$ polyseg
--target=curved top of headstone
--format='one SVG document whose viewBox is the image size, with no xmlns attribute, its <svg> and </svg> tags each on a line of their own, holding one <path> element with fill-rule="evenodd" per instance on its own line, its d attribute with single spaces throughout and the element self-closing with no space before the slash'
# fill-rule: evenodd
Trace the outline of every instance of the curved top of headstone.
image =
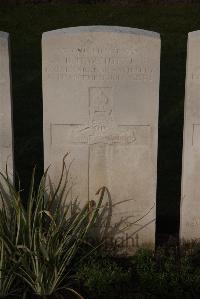
<svg viewBox="0 0 200 299">
<path fill-rule="evenodd" d="M 196 30 L 196 31 L 189 32 L 188 35 L 189 38 L 200 37 L 200 30 Z"/>
<path fill-rule="evenodd" d="M 122 33 L 130 34 L 143 35 L 148 37 L 159 38 L 160 38 L 160 34 L 156 32 L 140 29 L 128 27 L 112 26 L 108 26 L 98 25 L 96 26 L 85 26 L 71 27 L 65 28 L 49 31 L 43 33 L 43 37 L 56 34 L 56 35 L 59 34 L 77 33 L 88 32 L 103 32 Z"/>
<path fill-rule="evenodd" d="M 9 37 L 9 33 L 0 31 L 0 38 L 3 39 L 7 39 Z"/>
</svg>

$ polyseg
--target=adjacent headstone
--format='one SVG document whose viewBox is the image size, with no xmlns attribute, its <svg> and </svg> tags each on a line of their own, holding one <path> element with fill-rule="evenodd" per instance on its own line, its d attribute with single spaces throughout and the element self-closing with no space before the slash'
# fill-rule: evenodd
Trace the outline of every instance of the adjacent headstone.
<svg viewBox="0 0 200 299">
<path fill-rule="evenodd" d="M 116 246 L 124 248 L 131 253 L 139 246 L 154 246 L 155 236 L 156 182 L 157 168 L 157 146 L 158 124 L 160 59 L 160 39 L 159 34 L 153 32 L 130 28 L 103 26 L 91 26 L 62 29 L 44 33 L 42 42 L 43 76 L 44 147 L 44 160 L 45 168 L 51 164 L 51 179 L 56 182 L 61 170 L 62 157 L 69 151 L 72 160 L 71 173 L 75 185 L 73 189 L 73 197 L 77 197 L 81 202 L 94 199 L 95 192 L 102 186 L 106 186 L 110 190 L 111 200 L 108 204 L 110 213 L 110 234 L 108 233 L 108 243 L 113 242 Z"/>
<path fill-rule="evenodd" d="M 200 239 L 200 164 L 200 31 L 196 31 L 189 33 L 188 37 L 187 60 L 185 94 L 185 108 L 184 127 L 183 150 L 182 182 L 181 209 L 181 215 L 180 236 L 181 240 L 189 241 L 193 239 Z"/>
<path fill-rule="evenodd" d="M 10 68 L 9 45 L 9 34 L 4 32 L 0 32 L 0 171 L 5 172 L 6 166 L 7 165 L 9 175 L 12 180 L 13 178 L 13 154 L 12 133 L 12 113 L 11 90 L 11 75 Z"/>
</svg>

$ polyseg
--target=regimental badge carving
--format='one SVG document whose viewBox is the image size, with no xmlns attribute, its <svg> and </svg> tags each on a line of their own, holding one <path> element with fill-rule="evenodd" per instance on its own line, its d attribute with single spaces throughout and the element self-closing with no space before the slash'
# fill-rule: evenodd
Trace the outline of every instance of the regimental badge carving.
<svg viewBox="0 0 200 299">
<path fill-rule="evenodd" d="M 51 124 L 51 143 L 53 143 L 53 136 L 52 131 L 55 126 L 60 126 L 59 130 L 61 131 L 61 127 L 65 127 L 64 132 L 63 141 L 71 144 L 86 144 L 90 145 L 95 144 L 106 144 L 110 145 L 115 144 L 122 144 L 127 145 L 136 142 L 135 130 L 135 126 L 129 125 L 119 125 L 115 122 L 113 108 L 113 91 L 111 87 L 91 87 L 88 92 L 89 94 L 89 121 L 87 125 L 81 124 Z"/>
<path fill-rule="evenodd" d="M 112 88 L 108 87 L 93 87 L 89 89 L 89 105 L 90 123 L 93 128 L 95 128 L 99 131 L 103 131 L 104 130 L 108 127 L 112 125 L 113 121 L 113 105 L 112 101 L 113 99 L 112 92 Z"/>
</svg>

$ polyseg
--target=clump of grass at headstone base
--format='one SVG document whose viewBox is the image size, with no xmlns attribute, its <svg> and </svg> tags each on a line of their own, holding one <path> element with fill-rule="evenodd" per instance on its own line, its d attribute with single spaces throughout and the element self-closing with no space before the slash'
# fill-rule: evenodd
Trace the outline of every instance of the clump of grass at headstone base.
<svg viewBox="0 0 200 299">
<path fill-rule="evenodd" d="M 16 274 L 26 286 L 23 292 L 24 296 L 33 293 L 42 298 L 52 295 L 56 298 L 62 293 L 67 294 L 72 293 L 78 298 L 83 298 L 78 292 L 71 287 L 74 279 L 72 275 L 73 274 L 74 260 L 80 260 L 77 255 L 79 248 L 85 243 L 89 230 L 96 220 L 103 199 L 103 195 L 105 191 L 105 186 L 99 190 L 100 196 L 96 208 L 91 210 L 88 201 L 82 209 L 77 205 L 77 201 L 68 198 L 68 172 L 64 156 L 62 170 L 60 180 L 55 188 L 51 187 L 48 191 L 48 169 L 43 175 L 38 187 L 35 186 L 35 168 L 33 171 L 30 186 L 29 195 L 27 199 L 27 204 L 25 207 L 20 196 L 20 191 L 17 191 L 10 182 L 7 175 L 0 174 L 8 191 L 6 198 L 2 195 L 3 208 L 1 214 L 7 213 L 5 206 L 8 208 L 9 219 L 5 218 L 4 224 L 0 219 L 0 225 L 1 229 L 0 234 L 1 242 L 6 249 L 7 253 L 12 253 L 14 264 L 17 269 Z M 8 222 L 9 229 L 4 228 L 5 222 Z"/>
</svg>

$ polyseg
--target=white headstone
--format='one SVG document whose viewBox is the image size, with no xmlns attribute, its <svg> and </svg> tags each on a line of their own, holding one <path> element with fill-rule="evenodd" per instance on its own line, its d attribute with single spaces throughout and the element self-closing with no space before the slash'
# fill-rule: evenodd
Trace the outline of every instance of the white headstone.
<svg viewBox="0 0 200 299">
<path fill-rule="evenodd" d="M 156 182 L 157 166 L 157 143 L 159 96 L 160 50 L 160 37 L 157 33 L 131 28 L 103 26 L 91 26 L 62 29 L 44 33 L 42 42 L 43 76 L 44 147 L 44 160 L 45 167 L 51 165 L 51 174 L 53 181 L 56 181 L 61 170 L 62 157 L 69 151 L 72 161 L 71 172 L 74 183 L 73 196 L 82 201 L 92 200 L 97 190 L 102 186 L 106 186 L 110 190 L 112 203 L 111 228 L 115 244 L 124 247 L 130 251 L 139 246 L 154 246 L 155 236 Z"/>
<path fill-rule="evenodd" d="M 181 210 L 181 215 L 180 236 L 181 240 L 187 240 L 187 241 L 200 238 L 200 165 L 200 31 L 190 32 L 188 37 L 187 60 L 185 94 L 185 106 L 184 127 L 183 150 L 182 180 Z"/>
<path fill-rule="evenodd" d="M 0 171 L 4 172 L 6 168 L 6 163 L 7 165 L 9 174 L 11 179 L 13 179 L 13 154 L 12 133 L 12 113 L 11 90 L 11 75 L 10 68 L 9 45 L 9 34 L 4 32 L 0 32 Z"/>
</svg>

